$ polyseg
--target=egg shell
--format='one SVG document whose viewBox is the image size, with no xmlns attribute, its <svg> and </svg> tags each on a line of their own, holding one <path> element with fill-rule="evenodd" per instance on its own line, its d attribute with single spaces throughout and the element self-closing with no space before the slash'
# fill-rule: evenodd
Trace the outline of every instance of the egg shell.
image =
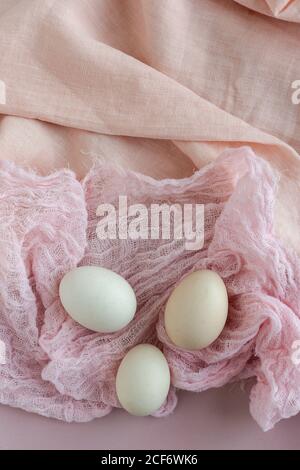
<svg viewBox="0 0 300 470">
<path fill-rule="evenodd" d="M 117 331 L 123 328 L 133 319 L 136 309 L 136 299 L 135 294 L 129 283 L 121 276 L 114 272 L 105 268 L 96 266 L 81 266 L 72 270 L 65 275 L 60 283 L 59 292 L 61 302 L 67 312 L 76 322 L 89 329 L 97 332 L 108 333 Z"/>
<path fill-rule="evenodd" d="M 123 408 L 135 416 L 144 416 L 152 414 L 159 409 L 166 399 L 170 386 L 170 373 L 168 364 L 166 359 L 162 352 L 155 346 L 148 344 L 141 344 L 131 349 L 123 359 L 119 367 L 116 378 L 116 390 L 118 398 Z"/>
<path fill-rule="evenodd" d="M 175 345 L 184 349 L 195 350 L 205 348 L 214 342 L 218 337 L 222 331 L 226 322 L 228 311 L 228 297 L 226 287 L 222 279 L 216 272 L 209 270 L 200 270 L 194 272 L 183 279 L 173 291 L 167 302 L 165 310 L 165 328 L 168 335 L 171 340 Z"/>
</svg>

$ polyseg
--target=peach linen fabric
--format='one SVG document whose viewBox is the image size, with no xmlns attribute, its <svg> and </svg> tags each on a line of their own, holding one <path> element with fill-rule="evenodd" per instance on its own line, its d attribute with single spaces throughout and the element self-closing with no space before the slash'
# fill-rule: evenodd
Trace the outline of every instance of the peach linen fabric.
<svg viewBox="0 0 300 470">
<path fill-rule="evenodd" d="M 248 7 L 261 13 L 281 19 L 293 22 L 300 22 L 300 0 L 235 0 L 240 4 Z"/>
<path fill-rule="evenodd" d="M 73 196 L 77 194 L 84 219 L 82 188 L 77 185 L 74 176 L 47 176 L 64 168 L 72 170 L 80 180 L 86 176 L 95 162 L 109 162 L 154 178 L 184 178 L 213 161 L 228 147 L 251 146 L 258 175 L 269 174 L 262 161 L 270 162 L 273 173 L 271 178 L 279 178 L 274 197 L 274 234 L 293 259 L 291 263 L 295 269 L 296 252 L 300 254 L 300 157 L 300 107 L 292 102 L 292 83 L 300 77 L 299 47 L 300 29 L 298 22 L 299 2 L 236 2 L 232 0 L 84 0 L 1 0 L 0 5 L 0 159 L 16 165 L 7 170 L 4 162 L 4 181 L 14 172 L 13 182 L 31 181 L 32 170 L 45 179 L 43 185 L 51 178 L 61 184 L 69 183 Z M 287 406 L 282 397 L 259 423 L 268 430 L 281 418 L 297 413 L 299 396 L 292 391 L 292 402 Z M 79 419 L 72 411 L 73 404 L 47 414 L 65 419 Z M 283 317 L 297 323 L 298 308 L 294 293 L 289 297 L 294 314 L 284 312 Z M 39 407 L 9 398 L 9 393 L 2 401 L 39 412 Z M 241 153 L 232 152 L 230 172 L 234 171 L 234 157 L 238 168 Z M 62 388 L 58 407 L 69 402 L 68 393 Z M 279 293 L 279 283 L 273 293 L 274 298 L 287 295 L 286 291 Z M 259 420 L 258 403 L 267 404 L 265 393 L 264 400 L 257 401 L 255 416 Z M 270 16 L 260 4 L 267 4 L 276 18 Z M 86 410 L 85 419 L 97 415 Z M 50 380 L 50 373 L 48 368 L 43 378 Z M 285 340 L 284 349 L 288 355 L 288 344 Z M 38 351 L 38 361 L 45 361 Z M 38 298 L 38 306 L 46 301 Z M 259 343 L 262 350 L 268 343 Z M 250 9 L 238 3 L 247 3 Z"/>
</svg>

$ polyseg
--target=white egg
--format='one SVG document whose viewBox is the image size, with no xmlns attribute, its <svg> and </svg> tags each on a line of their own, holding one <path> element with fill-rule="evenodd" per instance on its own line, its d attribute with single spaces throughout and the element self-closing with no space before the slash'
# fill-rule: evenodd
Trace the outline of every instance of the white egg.
<svg viewBox="0 0 300 470">
<path fill-rule="evenodd" d="M 208 270 L 201 270 L 194 272 L 183 279 L 180 283 L 173 291 L 168 300 L 165 311 L 165 326 L 167 334 L 173 343 L 181 348 L 193 350 L 205 348 L 215 341 L 223 330 L 226 322 L 228 311 L 228 297 L 225 285 L 221 277 L 215 272 Z"/>
<path fill-rule="evenodd" d="M 170 373 L 167 361 L 164 355 L 158 348 L 149 344 L 141 344 L 131 349 L 122 360 L 117 373 L 116 382 L 116 390 L 118 398 L 123 408 L 133 415 L 140 416 L 145 416 L 153 413 L 159 409 L 167 397 L 170 386 Z"/>
<path fill-rule="evenodd" d="M 136 299 L 134 291 L 129 284 L 124 278 L 112 271 L 101 267 L 93 266 L 83 266 L 74 269 L 66 274 L 63 278 L 60 284 L 59 291 L 60 299 L 65 309 L 74 320 L 83 326 L 93 331 L 106 333 L 118 331 L 124 327 L 133 319 L 136 309 Z"/>
</svg>

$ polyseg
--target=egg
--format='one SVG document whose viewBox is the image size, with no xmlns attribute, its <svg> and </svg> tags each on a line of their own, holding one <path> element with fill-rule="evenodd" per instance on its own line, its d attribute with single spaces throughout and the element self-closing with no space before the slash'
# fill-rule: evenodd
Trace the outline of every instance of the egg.
<svg viewBox="0 0 300 470">
<path fill-rule="evenodd" d="M 145 416 L 153 413 L 159 409 L 166 399 L 170 386 L 170 373 L 167 361 L 162 352 L 155 346 L 148 344 L 141 344 L 131 349 L 123 359 L 119 367 L 116 378 L 116 391 L 119 401 L 124 409 L 130 413 L 137 416 Z"/>
<path fill-rule="evenodd" d="M 137 304 L 135 294 L 129 283 L 122 277 L 116 273 L 106 268 L 94 266 L 82 266 L 74 269 L 67 273 L 63 278 L 59 287 L 59 294 L 62 305 L 68 313 L 76 322 L 89 329 L 98 332 L 106 333 L 118 331 L 127 325 L 133 318 L 135 314 Z"/>
<path fill-rule="evenodd" d="M 216 272 L 208 270 L 200 270 L 194 272 L 183 279 L 171 294 L 166 304 L 164 321 L 167 334 L 173 343 L 181 348 L 192 350 L 202 349 L 208 346 L 216 340 L 222 331 L 225 325 L 228 313 L 228 297 L 226 288 L 222 279 Z"/>
</svg>

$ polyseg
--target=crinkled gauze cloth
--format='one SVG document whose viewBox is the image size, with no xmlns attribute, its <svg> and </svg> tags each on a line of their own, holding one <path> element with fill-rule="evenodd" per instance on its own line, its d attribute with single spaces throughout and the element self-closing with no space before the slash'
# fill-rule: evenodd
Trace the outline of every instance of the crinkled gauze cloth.
<svg viewBox="0 0 300 470">
<path fill-rule="evenodd" d="M 300 162 L 299 79 L 300 1 L 166 0 L 64 0 L 1 0 L 0 9 L 0 340 L 6 345 L 6 364 L 0 364 L 0 402 L 68 421 L 84 421 L 104 415 L 119 405 L 115 392 L 115 374 L 122 357 L 133 345 L 143 342 L 155 343 L 163 350 L 171 370 L 171 391 L 156 416 L 168 415 L 176 406 L 176 389 L 200 391 L 232 381 L 255 378 L 250 395 L 250 411 L 265 431 L 279 421 L 300 411 L 300 368 L 293 358 L 300 336 L 299 258 L 300 250 Z M 65 313 L 58 296 L 59 281 L 72 267 L 87 264 L 105 266 L 123 275 L 134 286 L 139 307 L 133 321 L 122 331 L 109 335 L 96 334 L 78 325 Z M 163 322 L 164 305 L 173 287 L 191 271 L 204 268 L 213 269 L 221 275 L 228 289 L 230 304 L 227 325 L 216 342 L 202 351 L 183 351 L 168 341 Z M 101 203 L 117 204 L 119 195 L 127 195 L 129 203 L 177 202 L 205 204 L 205 238 L 202 250 L 188 251 L 181 240 L 98 240 L 96 207 Z"/>
</svg>

